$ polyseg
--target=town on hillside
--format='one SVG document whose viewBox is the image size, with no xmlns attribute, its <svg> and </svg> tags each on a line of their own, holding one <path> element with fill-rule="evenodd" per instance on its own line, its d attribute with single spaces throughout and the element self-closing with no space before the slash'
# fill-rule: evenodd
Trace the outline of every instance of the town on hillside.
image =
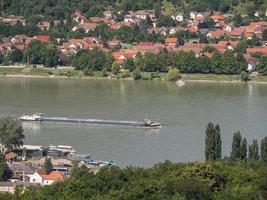
<svg viewBox="0 0 267 200">
<path fill-rule="evenodd" d="M 61 65 L 68 66 L 72 64 L 69 60 L 79 53 L 85 50 L 89 50 L 98 49 L 104 52 L 108 52 L 113 56 L 113 60 L 119 65 L 121 69 L 127 68 L 128 61 L 135 61 L 137 56 L 143 56 L 152 54 L 156 55 L 165 52 L 171 53 L 176 52 L 189 52 L 194 54 L 197 59 L 203 57 L 212 59 L 216 52 L 223 53 L 230 50 L 235 55 L 242 54 L 246 62 L 246 70 L 249 72 L 256 72 L 258 64 L 264 65 L 264 61 L 260 61 L 262 57 L 267 55 L 267 9 L 265 13 L 255 12 L 251 20 L 244 22 L 244 19 L 248 16 L 238 16 L 220 11 L 215 11 L 197 12 L 193 10 L 188 14 L 181 12 L 166 13 L 163 9 L 159 12 L 155 9 L 129 11 L 125 14 L 107 9 L 102 14 L 102 16 L 88 17 L 80 10 L 75 10 L 69 19 L 47 20 L 40 20 L 34 25 L 33 32 L 39 34 L 14 34 L 27 29 L 27 21 L 24 17 L 18 16 L 5 16 L 0 18 L 0 25 L 7 30 L 6 34 L 2 34 L 0 49 L 3 58 L 1 60 L 4 65 L 14 62 L 22 62 L 23 58 L 18 58 L 19 52 L 25 52 L 34 41 L 38 41 L 45 44 L 50 43 L 55 46 L 58 59 L 56 62 L 49 63 L 41 62 L 42 59 L 34 59 L 29 56 L 23 61 L 28 64 L 40 64 L 56 66 Z M 188 70 L 178 69 L 183 72 L 215 72 L 207 70 Z M 65 34 L 54 34 L 56 30 L 62 30 Z M 17 31 L 11 30 L 16 26 Z M 5 56 L 13 53 L 16 55 Z"/>
</svg>

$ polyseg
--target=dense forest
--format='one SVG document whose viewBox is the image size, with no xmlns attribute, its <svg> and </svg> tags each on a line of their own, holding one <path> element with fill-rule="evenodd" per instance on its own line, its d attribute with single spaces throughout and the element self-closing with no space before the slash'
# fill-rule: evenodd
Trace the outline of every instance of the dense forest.
<svg viewBox="0 0 267 200">
<path fill-rule="evenodd" d="M 77 1 L 69 0 L 3 0 L 4 4 L 3 9 L 5 14 L 21 15 L 32 19 L 42 17 L 53 19 L 68 19 L 71 15 L 75 9 L 79 9 L 87 15 L 87 17 L 101 15 L 104 10 L 108 8 L 117 11 L 121 11 L 126 12 L 130 10 L 150 9 L 153 8 L 159 10 L 162 8 L 166 9 L 170 9 L 180 11 L 187 13 L 193 10 L 197 11 L 218 10 L 225 12 L 239 12 L 240 14 L 252 12 L 258 10 L 265 12 L 267 5 L 267 0 L 195 0 L 169 0 L 171 1 L 163 0 L 116 0 L 75 0 Z"/>
<path fill-rule="evenodd" d="M 50 186 L 42 187 L 31 187 L 22 194 L 18 193 L 11 195 L 1 196 L 1 200 L 26 200 L 30 199 L 35 200 L 58 200 L 63 199 L 67 200 L 80 199 L 103 200 L 163 200 L 209 200 L 213 199 L 220 200 L 240 200 L 267 199 L 267 177 L 266 164 L 256 160 L 252 160 L 248 162 L 213 161 L 205 162 L 199 162 L 184 164 L 174 164 L 168 161 L 148 169 L 130 167 L 123 169 L 118 167 L 104 168 L 95 175 L 84 168 L 80 169 L 77 168 L 73 169 L 70 179 L 64 182 L 59 182 Z"/>
</svg>

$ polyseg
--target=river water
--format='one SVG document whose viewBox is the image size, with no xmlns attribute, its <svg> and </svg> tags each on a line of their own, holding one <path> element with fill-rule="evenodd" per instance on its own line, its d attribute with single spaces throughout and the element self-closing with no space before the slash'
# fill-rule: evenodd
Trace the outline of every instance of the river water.
<svg viewBox="0 0 267 200">
<path fill-rule="evenodd" d="M 41 112 L 48 116 L 55 117 L 94 118 L 99 119 L 126 120 L 159 119 L 163 126 L 160 130 L 151 130 L 138 128 L 116 127 L 53 123 L 23 123 L 25 138 L 24 143 L 39 145 L 62 144 L 72 145 L 80 153 L 89 153 L 94 159 L 113 160 L 120 166 L 124 167 L 129 165 L 145 167 L 167 160 L 175 162 L 182 162 L 200 160 L 204 160 L 204 150 L 205 128 L 208 122 L 220 123 L 223 142 L 223 155 L 228 155 L 230 151 L 233 132 L 240 130 L 243 136 L 247 137 L 248 142 L 267 136 L 267 84 L 225 83 L 211 83 L 187 82 L 185 86 L 179 88 L 174 82 L 151 81 L 93 80 L 36 79 L 18 78 L 0 78 L 0 117 L 17 116 L 26 113 Z"/>
</svg>

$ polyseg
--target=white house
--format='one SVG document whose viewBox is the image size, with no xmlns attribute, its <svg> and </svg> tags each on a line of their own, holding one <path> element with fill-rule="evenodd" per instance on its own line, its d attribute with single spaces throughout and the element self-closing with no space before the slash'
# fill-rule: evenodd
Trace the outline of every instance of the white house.
<svg viewBox="0 0 267 200">
<path fill-rule="evenodd" d="M 136 23 L 136 20 L 134 16 L 129 15 L 125 15 L 124 18 L 124 22 L 129 23 Z"/>
<path fill-rule="evenodd" d="M 196 19 L 197 13 L 198 12 L 192 11 L 190 14 L 190 18 L 194 20 Z"/>
<path fill-rule="evenodd" d="M 30 176 L 30 183 L 32 183 L 42 185 L 43 183 L 43 178 L 40 174 L 39 176 L 39 173 L 36 172 Z"/>
<path fill-rule="evenodd" d="M 40 175 L 40 174 L 36 172 L 32 175 L 30 177 L 30 183 L 32 183 L 40 185 L 50 185 L 57 181 L 62 181 L 66 179 L 66 178 L 61 172 L 57 171 L 53 171 L 48 175 Z"/>
<path fill-rule="evenodd" d="M 172 35 L 179 31 L 181 29 L 178 27 L 170 27 L 169 30 L 169 34 Z"/>
<path fill-rule="evenodd" d="M 183 22 L 184 18 L 182 14 L 180 13 L 176 14 L 173 14 L 171 17 L 172 19 L 179 22 Z"/>
</svg>

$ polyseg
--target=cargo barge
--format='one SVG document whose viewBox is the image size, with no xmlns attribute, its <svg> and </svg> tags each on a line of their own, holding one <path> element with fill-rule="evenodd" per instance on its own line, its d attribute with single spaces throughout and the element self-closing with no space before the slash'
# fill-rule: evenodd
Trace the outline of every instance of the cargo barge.
<svg viewBox="0 0 267 200">
<path fill-rule="evenodd" d="M 36 114 L 27 115 L 23 115 L 19 117 L 19 120 L 23 121 L 27 121 L 54 122 L 74 123 L 86 124 L 99 125 L 108 125 L 127 126 L 136 127 L 155 128 L 160 128 L 161 126 L 161 124 L 157 122 L 154 122 L 150 120 L 138 121 L 124 121 L 96 119 L 79 119 L 71 118 L 51 117 L 47 117 L 45 116 L 41 113 L 34 113 Z"/>
</svg>

